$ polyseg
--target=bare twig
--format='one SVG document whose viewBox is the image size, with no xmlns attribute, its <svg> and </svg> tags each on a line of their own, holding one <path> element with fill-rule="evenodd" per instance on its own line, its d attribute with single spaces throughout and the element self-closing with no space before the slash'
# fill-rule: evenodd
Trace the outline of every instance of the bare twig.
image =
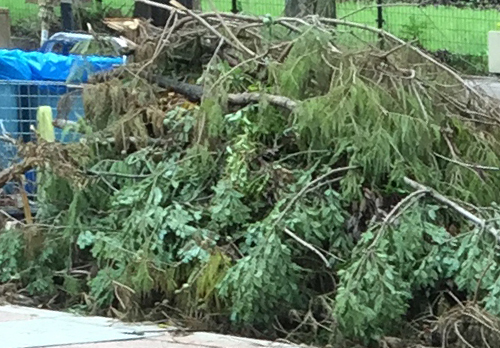
<svg viewBox="0 0 500 348">
<path fill-rule="evenodd" d="M 486 338 L 484 332 L 484 326 L 481 326 L 480 330 L 481 336 L 482 339 L 484 344 L 485 344 L 486 348 L 491 348 L 491 347 Z"/>
<path fill-rule="evenodd" d="M 187 9 L 183 10 L 178 9 L 178 8 L 148 0 L 135 0 L 136 2 L 140 2 L 155 7 L 175 12 L 179 12 L 181 15 L 186 13 L 197 20 L 199 22 L 207 29 L 213 34 L 219 38 L 219 39 L 223 39 L 230 45 L 234 48 L 238 50 L 242 50 L 242 48 L 237 44 L 225 37 L 204 19 L 204 18 L 192 11 Z"/>
<path fill-rule="evenodd" d="M 448 73 L 452 76 L 464 87 L 471 93 L 478 98 L 485 101 L 485 98 L 475 90 L 472 86 L 468 85 L 462 77 L 456 72 L 451 68 L 439 62 L 434 58 L 413 45 L 408 45 L 408 49 L 409 48 L 416 53 L 426 60 L 433 64 L 437 66 Z M 342 25 L 355 28 L 367 30 L 380 35 L 388 38 L 398 43 L 403 45 L 407 44 L 405 41 L 394 35 L 389 33 L 384 30 L 358 23 L 351 22 L 343 20 L 327 18 L 319 18 L 319 21 L 323 23 L 335 25 Z M 297 21 L 292 18 L 287 18 L 288 21 Z"/>
<path fill-rule="evenodd" d="M 330 176 L 334 174 L 351 170 L 358 168 L 357 166 L 349 166 L 347 167 L 342 167 L 333 169 L 326 173 L 313 180 L 306 185 L 291 199 L 287 205 L 276 219 L 273 224 L 273 228 L 277 226 L 277 225 L 283 218 L 290 209 L 301 196 L 307 192 L 309 188 L 310 188 L 319 182 Z"/>
<path fill-rule="evenodd" d="M 24 179 L 21 175 L 18 179 L 18 181 L 20 185 L 20 192 L 22 200 L 24 214 L 26 221 L 27 224 L 33 224 L 33 217 L 26 190 L 25 189 L 25 181 Z"/>
<path fill-rule="evenodd" d="M 0 187 L 4 186 L 7 182 L 14 180 L 17 176 L 21 175 L 32 169 L 34 166 L 34 161 L 30 159 L 27 159 L 22 162 L 18 164 L 15 164 L 1 171 L 0 172 Z"/>
<path fill-rule="evenodd" d="M 468 168 L 479 170 L 494 171 L 500 171 L 499 167 L 488 166 L 471 164 L 462 162 L 457 160 L 446 157 L 437 153 L 434 153 L 435 156 L 454 164 L 456 164 L 463 167 Z"/>
<path fill-rule="evenodd" d="M 414 191 L 399 202 L 394 207 L 387 215 L 384 220 L 384 224 L 391 224 L 401 213 L 405 211 L 400 209 L 407 203 L 410 202 L 413 198 L 417 198 L 426 194 L 429 192 L 427 189 L 419 189 L 421 190 Z M 411 206 L 411 204 L 409 204 L 405 207 L 407 207 Z"/>
<path fill-rule="evenodd" d="M 481 284 L 483 279 L 486 274 L 486 273 L 490 268 L 492 265 L 494 261 L 492 260 L 490 260 L 490 261 L 487 265 L 483 270 L 480 276 L 476 285 L 476 289 L 475 290 L 472 304 L 475 305 L 477 304 L 478 296 Z"/>
<path fill-rule="evenodd" d="M 220 83 L 232 73 L 239 68 L 249 63 L 263 58 L 267 55 L 268 55 L 268 52 L 264 52 L 266 53 L 260 55 L 256 57 L 253 57 L 235 65 L 234 67 L 222 75 L 214 82 L 210 88 L 209 93 Z"/>
<path fill-rule="evenodd" d="M 500 242 L 500 237 L 499 233 L 495 228 L 491 227 L 486 228 L 486 221 L 478 217 L 451 200 L 432 189 L 421 184 L 405 176 L 404 182 L 411 187 L 417 190 L 424 190 L 428 191 L 431 196 L 438 201 L 450 207 L 456 211 L 461 215 L 481 228 L 485 228 L 491 234 Z"/>
<path fill-rule="evenodd" d="M 458 328 L 458 322 L 455 322 L 454 325 L 455 332 L 456 334 L 465 345 L 470 348 L 475 348 L 474 346 L 467 341 L 465 339 L 460 332 Z"/>
<path fill-rule="evenodd" d="M 211 0 L 209 0 L 211 6 L 213 10 L 220 22 L 223 27 L 232 40 L 234 40 L 238 46 L 242 49 L 247 53 L 254 57 L 256 56 L 256 53 L 251 50 L 242 43 L 234 34 L 228 26 L 220 14 L 216 9 L 215 6 Z"/>
<path fill-rule="evenodd" d="M 284 232 L 295 240 L 302 245 L 317 254 L 329 269 L 330 265 L 328 261 L 324 255 L 317 249 L 311 244 L 305 241 L 299 237 L 287 228 L 285 226 L 284 231 Z"/>
<path fill-rule="evenodd" d="M 0 135 L 0 141 L 8 143 L 15 145 L 17 144 L 16 140 L 13 138 L 7 135 Z"/>
<path fill-rule="evenodd" d="M 137 73 L 138 76 L 143 71 L 149 66 L 155 62 L 157 58 L 158 58 L 168 42 L 170 37 L 172 34 L 176 24 L 178 16 L 176 12 L 171 12 L 169 17 L 163 30 L 162 34 L 159 39 L 152 57 L 142 66 Z M 169 26 L 173 18 L 174 19 L 173 26 Z M 169 29 L 171 30 L 166 30 Z"/>
</svg>

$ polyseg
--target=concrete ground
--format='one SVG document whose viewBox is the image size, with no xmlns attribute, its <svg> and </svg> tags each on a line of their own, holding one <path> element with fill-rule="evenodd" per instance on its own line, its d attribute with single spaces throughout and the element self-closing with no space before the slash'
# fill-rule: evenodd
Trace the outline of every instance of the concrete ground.
<svg viewBox="0 0 500 348">
<path fill-rule="evenodd" d="M 473 77 L 466 79 L 466 82 L 469 86 L 480 89 L 489 96 L 496 99 L 500 99 L 500 80 L 496 77 Z"/>
<path fill-rule="evenodd" d="M 0 348 L 33 348 L 37 347 L 70 348 L 224 348 L 261 348 L 265 347 L 288 348 L 297 348 L 291 345 L 266 341 L 249 339 L 203 332 L 185 333 L 176 330 L 162 329 L 155 325 L 125 324 L 112 319 L 99 317 L 82 317 L 71 314 L 24 307 L 10 306 L 0 306 Z"/>
</svg>

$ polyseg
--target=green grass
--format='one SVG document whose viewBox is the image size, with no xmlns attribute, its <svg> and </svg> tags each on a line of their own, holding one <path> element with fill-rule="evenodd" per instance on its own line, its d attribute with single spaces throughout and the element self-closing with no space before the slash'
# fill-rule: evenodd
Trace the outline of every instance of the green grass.
<svg viewBox="0 0 500 348">
<path fill-rule="evenodd" d="M 431 6 L 421 8 L 410 6 L 393 6 L 384 8 L 385 29 L 399 36 L 407 36 L 416 32 L 423 45 L 430 50 L 447 50 L 454 53 L 479 55 L 487 53 L 487 32 L 494 29 L 500 20 L 500 12 L 496 10 L 485 10 L 463 9 L 441 6 L 437 7 Z M 240 0 L 244 13 L 263 15 L 268 14 L 275 16 L 281 15 L 284 6 L 284 0 Z M 0 7 L 7 7 L 11 9 L 11 16 L 14 21 L 36 15 L 38 6 L 31 4 L 27 4 L 22 0 L 0 0 Z M 370 7 L 351 15 L 345 19 L 374 26 L 376 25 L 377 11 L 375 7 Z M 342 17 L 367 6 L 353 1 L 345 2 L 337 1 L 337 8 L 338 16 Z M 103 0 L 103 4 L 119 7 L 130 8 L 134 0 Z M 231 7 L 231 0 L 212 0 L 220 11 L 229 11 Z M 203 0 L 203 10 L 210 10 L 210 0 Z"/>
<path fill-rule="evenodd" d="M 25 0 L 0 0 L 0 7 L 9 8 L 12 21 L 15 22 L 21 19 L 35 17 L 37 16 L 38 8 L 37 4 L 25 3 Z M 103 5 L 110 5 L 114 7 L 118 7 L 131 8 L 135 0 L 103 0 Z"/>
<path fill-rule="evenodd" d="M 496 10 L 485 10 L 463 9 L 441 6 L 436 7 L 430 6 L 421 8 L 405 6 L 403 7 L 390 7 L 384 8 L 385 30 L 399 36 L 408 36 L 409 32 L 419 32 L 418 38 L 426 48 L 433 51 L 445 49 L 453 53 L 478 55 L 485 54 L 487 50 L 487 35 L 490 30 L 495 30 L 500 20 L 500 12 Z M 360 22 L 376 26 L 376 8 L 370 8 L 346 18 L 351 21 Z M 338 6 L 339 17 L 344 16 L 356 10 L 356 4 L 344 3 Z M 409 26 L 409 22 L 414 23 Z"/>
</svg>

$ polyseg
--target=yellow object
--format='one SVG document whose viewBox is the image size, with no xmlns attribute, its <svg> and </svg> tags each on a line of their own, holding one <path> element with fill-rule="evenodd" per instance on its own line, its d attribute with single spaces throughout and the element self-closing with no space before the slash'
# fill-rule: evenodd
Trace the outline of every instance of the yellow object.
<svg viewBox="0 0 500 348">
<path fill-rule="evenodd" d="M 39 134 L 42 139 L 48 142 L 55 142 L 55 135 L 53 123 L 52 108 L 49 106 L 40 106 L 37 111 L 37 130 Z"/>
<path fill-rule="evenodd" d="M 192 103 L 188 101 L 186 101 L 180 106 L 184 109 L 188 110 L 192 110 L 196 108 L 197 104 Z"/>
<path fill-rule="evenodd" d="M 497 22 L 496 28 L 498 29 L 496 30 L 500 30 L 500 22 Z"/>
</svg>

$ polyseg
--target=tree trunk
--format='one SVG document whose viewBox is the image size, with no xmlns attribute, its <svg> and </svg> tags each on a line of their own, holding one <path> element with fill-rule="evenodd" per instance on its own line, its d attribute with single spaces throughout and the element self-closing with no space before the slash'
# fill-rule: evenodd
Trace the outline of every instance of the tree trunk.
<svg viewBox="0 0 500 348">
<path fill-rule="evenodd" d="M 201 4 L 201 0 L 193 0 L 192 7 L 193 10 L 200 11 L 202 10 Z"/>
<path fill-rule="evenodd" d="M 308 0 L 286 0 L 285 9 L 285 16 L 290 17 L 300 17 L 311 14 L 313 13 L 312 8 L 313 8 L 313 4 L 315 0 L 311 1 L 310 0 L 308 5 Z"/>
<path fill-rule="evenodd" d="M 315 14 L 319 15 L 320 17 L 331 18 L 336 18 L 336 4 L 335 0 L 316 0 L 316 7 Z"/>
<path fill-rule="evenodd" d="M 134 17 L 138 18 L 151 19 L 153 24 L 158 27 L 162 27 L 166 25 L 167 20 L 170 14 L 171 13 L 167 10 L 152 6 L 150 6 L 140 2 L 135 2 L 134 13 Z M 193 9 L 193 2 L 199 1 L 197 2 L 200 3 L 200 0 L 176 0 L 182 5 L 189 9 Z M 170 0 L 154 0 L 155 2 L 168 5 L 170 4 Z"/>
<path fill-rule="evenodd" d="M 285 9 L 285 16 L 290 17 L 301 17 L 314 14 L 318 14 L 320 16 L 325 17 L 336 18 L 336 11 L 335 0 L 286 0 Z"/>
<path fill-rule="evenodd" d="M 41 23 L 41 38 L 40 45 L 43 45 L 49 36 L 49 31 L 51 23 L 53 23 L 55 19 L 55 13 L 54 9 L 56 4 L 56 0 L 39 0 L 39 13 L 38 13 Z"/>
</svg>

